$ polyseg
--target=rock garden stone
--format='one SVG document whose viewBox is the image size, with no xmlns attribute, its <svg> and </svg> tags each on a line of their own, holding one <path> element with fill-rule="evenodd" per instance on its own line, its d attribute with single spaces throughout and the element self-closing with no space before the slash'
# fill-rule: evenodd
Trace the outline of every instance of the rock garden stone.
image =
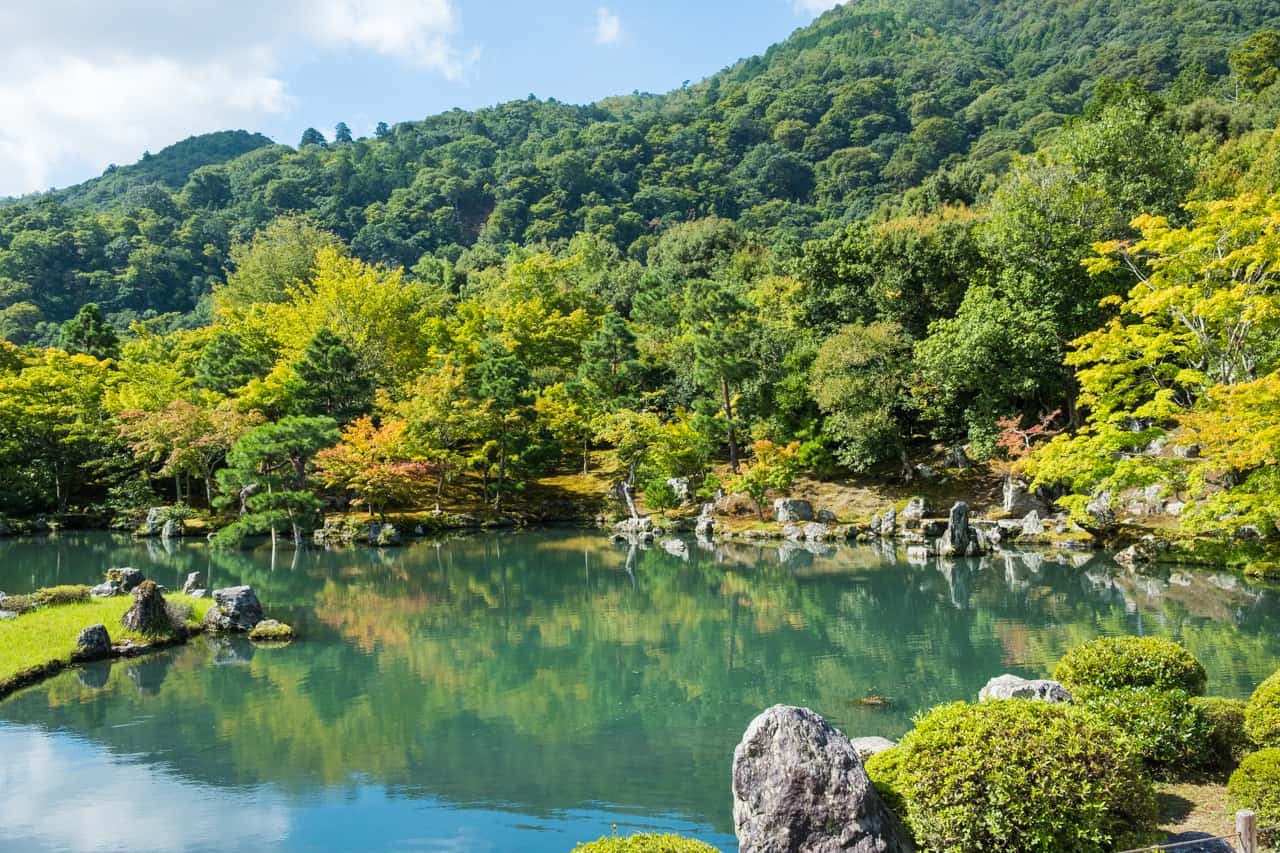
<svg viewBox="0 0 1280 853">
<path fill-rule="evenodd" d="M 902 853 L 914 847 L 879 797 L 849 739 L 810 709 L 779 705 L 767 710 L 751 722 L 734 754 L 732 777 L 734 823 L 741 853 Z"/>
<path fill-rule="evenodd" d="M 1021 520 L 1020 527 L 1021 536 L 1039 536 L 1045 534 L 1045 526 L 1038 512 L 1033 509 Z"/>
<path fill-rule="evenodd" d="M 864 762 L 873 755 L 883 752 L 897 745 L 894 741 L 879 736 L 869 736 L 865 737 L 852 738 L 850 742 L 859 758 Z"/>
<path fill-rule="evenodd" d="M 948 524 L 937 544 L 939 554 L 943 556 L 963 557 L 980 555 L 985 549 L 979 533 L 969 522 L 969 508 L 966 502 L 961 501 L 955 503 L 950 511 Z"/>
<path fill-rule="evenodd" d="M 907 503 L 902 512 L 901 516 L 904 521 L 912 521 L 917 522 L 921 520 L 929 513 L 930 509 L 927 499 L 917 496 L 911 498 Z"/>
<path fill-rule="evenodd" d="M 106 598 L 124 594 L 119 585 L 110 581 L 105 581 L 91 588 L 90 593 L 91 597 L 100 598 Z"/>
<path fill-rule="evenodd" d="M 201 584 L 202 576 L 200 572 L 190 572 L 183 585 L 182 590 L 183 594 L 189 595 L 196 590 L 201 588 Z"/>
<path fill-rule="evenodd" d="M 979 693 L 979 701 L 1011 699 L 1025 699 L 1055 703 L 1069 703 L 1073 700 L 1070 692 L 1059 682 L 1045 679 L 1029 680 L 1009 673 L 990 679 Z"/>
<path fill-rule="evenodd" d="M 247 585 L 215 590 L 213 594 L 214 604 L 209 608 L 204 621 L 205 627 L 211 631 L 248 632 L 263 619 L 263 609 L 252 587 Z"/>
<path fill-rule="evenodd" d="M 816 522 L 810 522 L 802 528 L 803 537 L 806 541 L 819 543 L 827 541 L 831 536 L 831 532 L 830 528 L 827 524 Z"/>
<path fill-rule="evenodd" d="M 831 524 L 837 522 L 837 518 L 834 512 L 824 509 L 817 512 L 816 519 L 819 522 Z"/>
<path fill-rule="evenodd" d="M 133 591 L 134 603 L 124 615 L 120 623 L 127 629 L 146 634 L 160 634 L 167 633 L 173 629 L 162 593 L 155 582 L 148 580 L 138 585 Z"/>
<path fill-rule="evenodd" d="M 80 660 L 98 660 L 109 656 L 112 650 L 110 637 L 105 625 L 98 624 L 82 629 L 78 635 L 76 657 Z"/>
<path fill-rule="evenodd" d="M 814 514 L 813 508 L 810 502 L 806 500 L 789 498 L 779 498 L 774 501 L 774 513 L 776 522 L 785 523 L 807 522 L 813 520 Z"/>
</svg>

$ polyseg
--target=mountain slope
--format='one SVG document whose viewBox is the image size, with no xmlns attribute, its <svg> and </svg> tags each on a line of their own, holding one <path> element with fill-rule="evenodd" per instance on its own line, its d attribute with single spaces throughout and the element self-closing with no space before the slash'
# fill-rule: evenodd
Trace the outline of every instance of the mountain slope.
<svg viewBox="0 0 1280 853">
<path fill-rule="evenodd" d="M 989 176 L 1084 107 L 1100 79 L 1137 79 L 1148 88 L 1186 98 L 1228 88 L 1227 51 L 1251 31 L 1280 25 L 1280 3 L 1214 0 L 870 0 L 837 7 L 765 52 L 674 93 L 610 98 L 586 107 L 526 99 L 472 112 L 454 111 L 386 129 L 373 139 L 306 145 L 294 150 L 248 134 L 197 138 L 78 186 L 0 210 L 0 307 L 24 304 L 20 321 L 0 317 L 0 333 L 38 339 L 85 301 L 97 301 L 118 320 L 149 312 L 190 311 L 224 271 L 229 246 L 281 214 L 305 212 L 346 240 L 364 260 L 410 267 L 429 254 L 475 267 L 502 255 L 510 245 L 561 241 L 585 230 L 640 258 L 669 224 L 703 216 L 728 217 L 784 249 L 893 204 L 923 184 L 928 203 L 974 200 Z M 111 215 L 89 227 L 84 219 L 103 210 Z"/>
</svg>

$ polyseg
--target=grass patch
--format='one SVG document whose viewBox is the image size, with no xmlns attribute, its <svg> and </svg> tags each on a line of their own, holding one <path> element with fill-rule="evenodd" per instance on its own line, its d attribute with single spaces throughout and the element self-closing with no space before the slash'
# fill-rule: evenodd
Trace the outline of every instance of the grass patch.
<svg viewBox="0 0 1280 853">
<path fill-rule="evenodd" d="M 52 666 L 64 665 L 70 662 L 81 630 L 95 624 L 105 625 L 113 641 L 128 638 L 141 642 L 157 639 L 128 631 L 121 625 L 121 619 L 134 601 L 131 595 L 100 599 L 74 600 L 70 603 L 45 606 L 20 614 L 17 618 L 0 621 L 0 696 L 5 693 L 9 685 L 26 677 L 29 672 Z M 199 625 L 212 601 L 208 599 L 194 599 L 178 594 L 166 595 L 166 601 L 189 610 L 187 625 Z M 40 596 L 39 591 L 30 597 Z"/>
</svg>

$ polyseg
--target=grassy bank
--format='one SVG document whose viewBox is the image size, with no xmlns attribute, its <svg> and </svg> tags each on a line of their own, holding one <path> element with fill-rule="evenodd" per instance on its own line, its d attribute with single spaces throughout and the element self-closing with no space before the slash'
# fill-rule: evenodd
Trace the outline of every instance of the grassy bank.
<svg viewBox="0 0 1280 853">
<path fill-rule="evenodd" d="M 126 638 L 138 643 L 170 642 L 176 638 L 145 635 L 126 630 L 121 624 L 121 619 L 133 602 L 131 594 L 109 598 L 49 604 L 0 622 L 0 697 L 34 680 L 57 671 L 72 662 L 80 630 L 95 624 L 105 625 L 114 643 Z M 192 628 L 200 625 L 211 602 L 207 599 L 195 599 L 178 594 L 166 595 L 169 603 L 191 608 L 186 624 Z"/>
</svg>

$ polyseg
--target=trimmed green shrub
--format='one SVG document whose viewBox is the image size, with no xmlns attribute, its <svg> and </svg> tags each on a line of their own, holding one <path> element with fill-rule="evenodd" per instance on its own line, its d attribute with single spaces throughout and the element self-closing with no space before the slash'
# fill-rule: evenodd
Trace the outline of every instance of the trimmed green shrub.
<svg viewBox="0 0 1280 853">
<path fill-rule="evenodd" d="M 1206 722 L 1209 728 L 1207 751 L 1203 765 L 1208 770 L 1223 771 L 1233 769 L 1251 748 L 1251 741 L 1245 730 L 1245 717 L 1246 703 L 1241 700 L 1218 697 L 1191 697 L 1190 705 Z"/>
<path fill-rule="evenodd" d="M 1280 747 L 1280 671 L 1262 681 L 1251 697 L 1245 709 L 1245 730 L 1249 738 L 1260 747 Z"/>
<path fill-rule="evenodd" d="M 1280 823 L 1280 748 L 1266 748 L 1245 757 L 1230 778 L 1227 789 L 1231 809 L 1251 809 L 1257 813 L 1259 826 L 1269 826 Z"/>
<path fill-rule="evenodd" d="M 42 606 L 55 606 L 82 602 L 88 600 L 90 593 L 90 587 L 83 585 L 60 585 L 37 590 L 33 595 Z"/>
<path fill-rule="evenodd" d="M 627 837 L 605 837 L 592 842 L 581 843 L 571 853 L 719 853 L 715 848 L 703 842 L 672 834 L 638 834 Z"/>
<path fill-rule="evenodd" d="M 877 768 L 883 784 L 887 778 L 906 806 L 902 816 L 921 847 L 928 850 L 1073 852 L 1104 851 L 1142 841 L 1155 822 L 1156 806 L 1152 785 L 1118 731 L 1087 710 L 1073 705 L 1003 699 L 976 704 L 955 703 L 934 708 L 899 745 L 902 755 Z"/>
<path fill-rule="evenodd" d="M 1148 687 L 1078 692 L 1076 701 L 1119 730 L 1130 748 L 1148 770 L 1158 778 L 1170 781 L 1192 777 L 1207 764 L 1212 727 L 1208 719 L 1193 708 L 1187 693 L 1182 690 L 1164 690 Z"/>
<path fill-rule="evenodd" d="M 899 790 L 905 753 L 901 746 L 896 746 L 873 755 L 864 763 L 864 768 L 882 800 L 890 809 L 900 816 L 905 815 L 905 802 Z"/>
<path fill-rule="evenodd" d="M 1203 695 L 1207 678 L 1203 665 L 1181 645 L 1163 637 L 1104 637 L 1071 649 L 1058 664 L 1053 675 L 1073 692 L 1093 688 L 1108 690 L 1130 687 L 1152 687 L 1169 690 L 1180 689 L 1191 695 Z"/>
</svg>

